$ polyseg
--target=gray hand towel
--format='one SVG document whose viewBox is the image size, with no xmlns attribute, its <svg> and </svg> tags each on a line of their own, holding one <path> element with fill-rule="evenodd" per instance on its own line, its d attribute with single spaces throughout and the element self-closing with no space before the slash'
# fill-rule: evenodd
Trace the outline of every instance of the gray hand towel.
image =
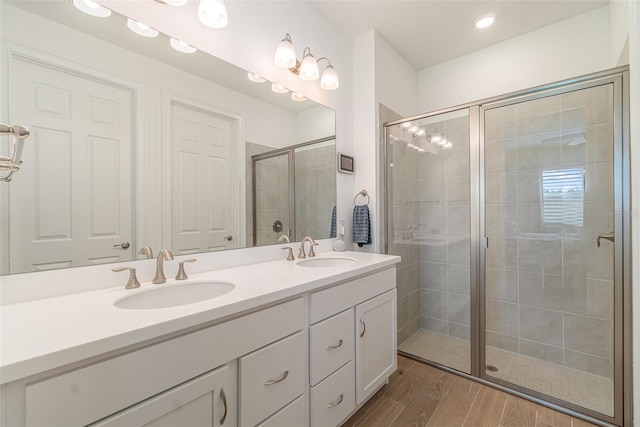
<svg viewBox="0 0 640 427">
<path fill-rule="evenodd" d="M 366 244 L 371 244 L 371 229 L 368 205 L 355 205 L 353 212 L 353 222 L 352 226 L 353 232 L 352 234 L 353 242 L 358 244 L 359 248 Z"/>
</svg>

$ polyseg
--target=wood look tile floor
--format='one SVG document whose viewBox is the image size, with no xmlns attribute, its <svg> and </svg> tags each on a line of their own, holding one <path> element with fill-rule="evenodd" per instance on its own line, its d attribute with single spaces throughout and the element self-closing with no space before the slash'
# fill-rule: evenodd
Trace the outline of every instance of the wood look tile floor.
<svg viewBox="0 0 640 427">
<path fill-rule="evenodd" d="M 376 393 L 362 408 L 346 421 L 343 427 L 399 427 L 410 426 L 421 427 L 425 426 L 434 427 L 464 426 L 469 427 L 588 427 L 594 425 L 503 392 L 415 361 L 399 355 L 398 360 L 398 369 L 391 377 L 389 383 Z"/>
</svg>

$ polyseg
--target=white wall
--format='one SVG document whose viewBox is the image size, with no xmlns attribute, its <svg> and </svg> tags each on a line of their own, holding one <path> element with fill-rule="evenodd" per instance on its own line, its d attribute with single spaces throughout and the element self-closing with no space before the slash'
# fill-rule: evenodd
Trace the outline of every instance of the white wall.
<svg viewBox="0 0 640 427">
<path fill-rule="evenodd" d="M 307 142 L 335 135 L 335 111 L 319 106 L 302 111 L 296 115 L 296 135 L 295 139 L 296 143 L 300 143 Z"/>
<path fill-rule="evenodd" d="M 610 52 L 610 63 L 612 67 L 620 65 L 628 64 L 629 56 L 628 46 L 629 40 L 629 34 L 630 22 L 629 18 L 630 6 L 629 1 L 625 0 L 615 0 L 609 2 L 609 18 Z"/>
<path fill-rule="evenodd" d="M 370 198 L 370 215 L 373 226 L 372 235 L 372 245 L 364 246 L 362 250 L 376 252 L 383 251 L 381 236 L 382 225 L 378 221 L 384 217 L 381 211 L 383 202 L 380 197 L 382 184 L 379 173 L 381 166 L 379 124 L 378 105 L 381 103 L 400 114 L 409 116 L 417 113 L 417 71 L 401 56 L 375 31 L 371 31 L 356 39 L 354 45 L 354 76 L 359 76 L 354 82 L 354 122 L 356 170 L 354 194 L 366 188 Z M 353 206 L 353 199 L 349 204 Z"/>
<path fill-rule="evenodd" d="M 420 71 L 418 79 L 419 91 L 419 108 L 422 113 L 432 111 L 578 76 L 606 69 L 611 67 L 609 51 L 609 16 L 607 6 L 508 40 Z"/>
</svg>

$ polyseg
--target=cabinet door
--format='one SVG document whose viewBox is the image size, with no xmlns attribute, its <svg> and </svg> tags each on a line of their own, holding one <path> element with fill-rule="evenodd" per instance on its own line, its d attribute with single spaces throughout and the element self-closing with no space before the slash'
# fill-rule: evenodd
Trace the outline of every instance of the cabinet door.
<svg viewBox="0 0 640 427">
<path fill-rule="evenodd" d="M 386 381 L 388 377 L 397 368 L 396 343 L 396 290 L 394 289 L 356 306 L 356 396 L 357 404 L 361 403 L 381 385 Z"/>
<path fill-rule="evenodd" d="M 230 363 L 179 386 L 97 423 L 93 426 L 145 426 L 160 427 L 179 426 L 202 427 L 233 427 L 237 425 L 237 382 L 236 378 L 237 362 Z"/>
</svg>

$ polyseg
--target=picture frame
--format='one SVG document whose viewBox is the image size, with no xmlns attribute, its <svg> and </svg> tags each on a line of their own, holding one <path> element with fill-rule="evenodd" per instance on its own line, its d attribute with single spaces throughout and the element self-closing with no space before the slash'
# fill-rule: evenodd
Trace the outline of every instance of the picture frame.
<svg viewBox="0 0 640 427">
<path fill-rule="evenodd" d="M 345 155 L 341 153 L 338 153 L 338 171 L 342 173 L 353 174 L 355 170 L 355 162 L 354 157 Z"/>
</svg>

